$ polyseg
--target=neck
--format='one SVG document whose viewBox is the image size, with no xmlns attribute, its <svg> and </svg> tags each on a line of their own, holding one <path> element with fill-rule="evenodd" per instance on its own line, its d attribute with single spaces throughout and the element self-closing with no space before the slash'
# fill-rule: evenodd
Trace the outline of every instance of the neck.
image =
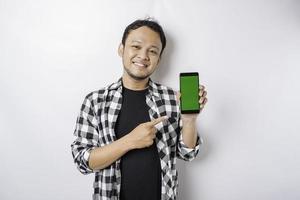
<svg viewBox="0 0 300 200">
<path fill-rule="evenodd" d="M 137 80 L 132 78 L 127 75 L 127 76 L 124 74 L 123 73 L 122 80 L 124 87 L 132 90 L 142 90 L 147 88 L 148 86 L 148 84 L 149 78 L 146 78 L 142 80 Z"/>
</svg>

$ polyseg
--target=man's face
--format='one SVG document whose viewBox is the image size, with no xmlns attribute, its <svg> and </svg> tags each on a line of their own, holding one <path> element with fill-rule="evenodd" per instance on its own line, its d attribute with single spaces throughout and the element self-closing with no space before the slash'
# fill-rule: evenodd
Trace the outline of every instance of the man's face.
<svg viewBox="0 0 300 200">
<path fill-rule="evenodd" d="M 157 68 L 160 57 L 160 53 L 162 48 L 162 46 L 159 34 L 153 31 L 149 27 L 143 26 L 135 30 L 131 30 L 125 42 L 125 46 L 120 45 L 118 51 L 119 54 L 122 58 L 124 69 L 124 75 L 128 75 L 132 78 L 136 80 L 142 80 L 148 78 L 155 70 Z"/>
</svg>

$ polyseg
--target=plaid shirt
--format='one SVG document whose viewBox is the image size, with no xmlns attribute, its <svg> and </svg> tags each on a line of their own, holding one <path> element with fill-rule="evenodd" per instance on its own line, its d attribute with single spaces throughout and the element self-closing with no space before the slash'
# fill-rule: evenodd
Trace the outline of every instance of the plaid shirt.
<svg viewBox="0 0 300 200">
<path fill-rule="evenodd" d="M 119 81 L 97 91 L 89 93 L 85 98 L 78 116 L 74 133 L 75 139 L 71 146 L 73 158 L 80 172 L 84 174 L 95 173 L 94 189 L 93 200 L 119 200 L 121 182 L 120 159 L 119 159 L 104 169 L 97 170 L 93 170 L 89 167 L 88 162 L 89 156 L 92 149 L 110 144 L 117 139 L 114 131 L 118 115 L 122 105 L 122 81 L 120 78 Z M 146 103 L 149 108 L 148 112 L 151 120 L 158 117 L 167 115 L 169 119 L 156 125 L 158 130 L 155 140 L 160 158 L 162 178 L 162 193 L 161 200 L 176 200 L 178 182 L 177 178 L 179 176 L 175 167 L 176 163 L 176 157 L 189 161 L 193 160 L 199 151 L 199 147 L 203 140 L 197 135 L 197 143 L 194 149 L 188 148 L 183 142 L 181 131 L 182 127 L 182 122 L 180 115 L 179 107 L 176 100 L 176 94 L 171 88 L 155 83 L 150 78 L 148 87 L 149 91 L 146 95 Z"/>
</svg>

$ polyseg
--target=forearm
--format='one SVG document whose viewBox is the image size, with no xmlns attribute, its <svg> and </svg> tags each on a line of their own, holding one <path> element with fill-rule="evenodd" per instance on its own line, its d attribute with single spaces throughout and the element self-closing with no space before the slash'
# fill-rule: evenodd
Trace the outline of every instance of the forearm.
<svg viewBox="0 0 300 200">
<path fill-rule="evenodd" d="M 197 134 L 196 119 L 183 119 L 182 122 L 183 123 L 182 132 L 183 140 L 184 144 L 190 148 L 194 148 L 196 144 L 197 140 Z"/>
<path fill-rule="evenodd" d="M 125 136 L 121 138 L 108 145 L 101 147 L 96 148 L 92 150 L 89 159 L 89 167 L 94 170 L 102 169 L 110 165 L 124 155 L 124 154 L 133 149 L 133 147 L 132 143 L 129 139 L 129 138 Z"/>
</svg>

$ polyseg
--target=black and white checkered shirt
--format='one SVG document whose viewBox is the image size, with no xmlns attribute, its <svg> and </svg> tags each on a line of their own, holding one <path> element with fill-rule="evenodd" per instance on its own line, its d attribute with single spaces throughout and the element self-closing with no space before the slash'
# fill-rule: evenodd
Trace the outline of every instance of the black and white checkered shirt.
<svg viewBox="0 0 300 200">
<path fill-rule="evenodd" d="M 85 98 L 78 116 L 74 133 L 75 139 L 71 146 L 73 158 L 80 172 L 84 174 L 95 173 L 94 189 L 93 200 L 119 200 L 121 182 L 120 159 L 104 169 L 98 170 L 92 170 L 88 165 L 88 161 L 91 150 L 95 148 L 104 146 L 109 144 L 116 140 L 116 136 L 114 131 L 118 115 L 122 105 L 122 81 L 120 78 L 119 81 L 97 91 L 89 93 Z M 175 167 L 176 163 L 176 157 L 189 161 L 193 160 L 199 151 L 199 147 L 202 141 L 198 135 L 196 147 L 193 149 L 187 147 L 183 142 L 181 131 L 182 127 L 182 121 L 180 117 L 179 105 L 176 100 L 176 94 L 171 88 L 155 83 L 150 78 L 149 83 L 149 91 L 146 96 L 146 103 L 149 108 L 149 115 L 151 120 L 158 117 L 167 115 L 169 119 L 156 125 L 158 131 L 155 139 L 161 163 L 162 181 L 162 193 L 161 200 L 172 200 L 176 199 L 178 183 L 177 179 L 178 175 L 177 171 Z"/>
</svg>

